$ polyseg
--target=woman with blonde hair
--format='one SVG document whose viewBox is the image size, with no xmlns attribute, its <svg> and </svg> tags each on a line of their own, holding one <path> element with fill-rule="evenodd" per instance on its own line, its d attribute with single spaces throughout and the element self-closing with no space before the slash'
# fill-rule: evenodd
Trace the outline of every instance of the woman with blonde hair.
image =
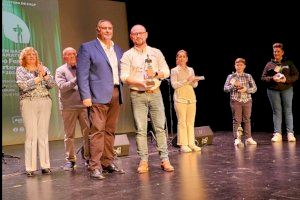
<svg viewBox="0 0 300 200">
<path fill-rule="evenodd" d="M 19 58 L 20 66 L 16 68 L 16 82 L 19 88 L 20 100 L 20 109 L 26 131 L 25 148 L 25 163 L 26 173 L 28 177 L 34 176 L 34 173 L 37 169 L 37 147 L 39 150 L 40 167 L 42 168 L 42 174 L 51 174 L 50 166 L 48 132 L 52 103 L 49 90 L 50 89 L 55 86 L 55 82 L 48 68 L 42 65 L 39 59 L 38 52 L 32 47 L 26 47 L 21 52 Z"/>
<path fill-rule="evenodd" d="M 175 89 L 174 94 L 174 105 L 178 121 L 177 130 L 177 143 L 180 147 L 180 150 L 185 153 L 193 151 L 199 151 L 202 149 L 195 145 L 194 125 L 196 113 L 196 96 L 194 90 L 198 85 L 198 82 L 200 79 L 195 78 L 195 74 L 193 68 L 187 66 L 188 58 L 187 52 L 184 50 L 179 50 L 176 56 L 176 67 L 171 70 L 171 83 L 173 88 Z"/>
</svg>

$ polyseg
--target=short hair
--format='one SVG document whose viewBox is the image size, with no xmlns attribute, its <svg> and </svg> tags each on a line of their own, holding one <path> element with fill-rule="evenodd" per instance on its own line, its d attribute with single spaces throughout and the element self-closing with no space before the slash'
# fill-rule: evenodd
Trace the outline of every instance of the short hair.
<svg viewBox="0 0 300 200">
<path fill-rule="evenodd" d="M 246 60 L 243 58 L 238 58 L 235 60 L 235 64 L 238 63 L 243 62 L 241 63 L 246 64 Z"/>
<path fill-rule="evenodd" d="M 278 48 L 283 49 L 283 44 L 281 43 L 274 43 L 273 46 L 273 48 Z"/>
<path fill-rule="evenodd" d="M 101 23 L 106 22 L 108 22 L 113 26 L 112 22 L 110 20 L 104 19 L 100 19 L 97 24 L 96 27 L 97 32 L 98 31 L 98 27 L 99 27 Z"/>
<path fill-rule="evenodd" d="M 72 47 L 66 47 L 63 51 L 63 56 L 65 56 L 66 52 L 70 50 L 74 50 L 76 53 L 76 50 Z"/>
<path fill-rule="evenodd" d="M 28 47 L 24 48 L 20 53 L 19 58 L 19 64 L 24 67 L 26 67 L 26 63 L 27 64 L 25 59 L 26 55 L 30 52 L 34 52 L 36 55 L 36 65 L 37 67 L 40 63 L 40 62 L 37 50 L 36 50 L 32 47 Z"/>
</svg>

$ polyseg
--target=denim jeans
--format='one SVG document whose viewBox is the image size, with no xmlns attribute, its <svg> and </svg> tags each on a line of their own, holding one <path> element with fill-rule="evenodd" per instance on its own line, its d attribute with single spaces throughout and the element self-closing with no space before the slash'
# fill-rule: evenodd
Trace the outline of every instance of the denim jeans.
<svg viewBox="0 0 300 200">
<path fill-rule="evenodd" d="M 282 127 L 281 129 L 282 123 L 282 110 L 285 118 L 286 130 L 288 132 L 294 133 L 293 128 L 293 116 L 292 109 L 293 91 L 293 87 L 290 88 L 286 90 L 280 91 L 279 91 L 267 89 L 267 94 L 272 108 L 273 114 L 274 133 L 282 133 Z"/>
<path fill-rule="evenodd" d="M 160 91 L 157 93 L 151 93 L 153 94 L 132 92 L 130 93 L 135 123 L 137 131 L 136 134 L 137 151 L 139 156 L 141 157 L 141 160 L 148 161 L 149 154 L 148 153 L 147 133 L 148 117 L 148 112 L 149 112 L 155 134 L 156 135 L 157 149 L 159 152 L 161 160 L 168 160 L 168 155 L 166 135 L 165 125 L 166 121 L 164 106 L 161 93 Z"/>
</svg>

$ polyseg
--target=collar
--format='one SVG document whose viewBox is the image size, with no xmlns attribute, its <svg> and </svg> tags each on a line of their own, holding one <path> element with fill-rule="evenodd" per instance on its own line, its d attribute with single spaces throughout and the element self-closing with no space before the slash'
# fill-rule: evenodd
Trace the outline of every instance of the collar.
<svg viewBox="0 0 300 200">
<path fill-rule="evenodd" d="M 142 49 L 135 46 L 134 47 L 135 50 L 140 53 L 144 53 L 147 52 L 148 49 L 148 45 L 146 45 L 145 48 Z"/>
<path fill-rule="evenodd" d="M 98 38 L 97 38 L 100 43 L 100 44 L 103 48 L 104 49 L 110 49 L 114 47 L 114 43 L 111 39 L 110 43 L 110 47 L 109 47 Z"/>
<path fill-rule="evenodd" d="M 72 66 L 70 64 L 66 63 L 67 67 L 71 69 L 76 69 L 76 65 Z"/>
<path fill-rule="evenodd" d="M 179 71 L 189 71 L 188 66 L 184 67 L 182 67 L 179 65 L 177 65 Z"/>
</svg>

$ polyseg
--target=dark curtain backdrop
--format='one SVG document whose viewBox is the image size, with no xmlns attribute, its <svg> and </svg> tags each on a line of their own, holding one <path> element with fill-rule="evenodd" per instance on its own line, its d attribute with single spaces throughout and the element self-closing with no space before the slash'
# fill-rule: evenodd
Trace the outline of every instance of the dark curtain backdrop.
<svg viewBox="0 0 300 200">
<path fill-rule="evenodd" d="M 175 56 L 177 51 L 181 49 L 187 50 L 189 54 L 189 66 L 193 67 L 197 75 L 204 75 L 206 80 L 200 82 L 196 89 L 197 99 L 197 105 L 196 126 L 208 125 L 215 131 L 228 131 L 232 129 L 231 111 L 229 104 L 229 94 L 222 91 L 227 75 L 233 72 L 235 58 L 242 57 L 246 59 L 247 63 L 246 72 L 252 74 L 259 90 L 253 95 L 252 124 L 252 131 L 258 131 L 273 132 L 272 111 L 266 93 L 266 89 L 260 79 L 261 74 L 266 63 L 273 57 L 271 45 L 275 42 L 283 42 L 286 56 L 295 62 L 296 67 L 300 70 L 299 32 L 297 27 L 299 23 L 295 5 L 284 3 L 265 6 L 259 4 L 238 2 L 234 6 L 216 2 L 208 2 L 205 6 L 198 3 L 186 1 L 165 3 L 161 1 L 126 1 L 129 31 L 134 24 L 143 24 L 149 33 L 148 44 L 161 50 L 165 56 L 170 68 L 175 67 Z M 299 80 L 294 87 L 294 99 L 293 103 L 294 123 L 296 134 L 300 132 L 299 120 L 300 116 L 300 108 Z M 168 122 L 170 128 L 170 119 L 168 83 L 163 81 L 162 88 Z M 172 107 L 173 129 L 176 134 L 177 119 L 174 109 Z M 173 88 L 171 94 L 173 99 Z"/>
</svg>

